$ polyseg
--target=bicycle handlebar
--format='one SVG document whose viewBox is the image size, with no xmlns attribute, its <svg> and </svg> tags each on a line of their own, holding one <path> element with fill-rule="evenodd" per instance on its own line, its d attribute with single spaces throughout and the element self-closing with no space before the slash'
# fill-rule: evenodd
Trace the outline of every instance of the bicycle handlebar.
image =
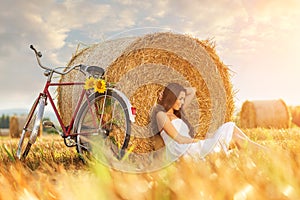
<svg viewBox="0 0 300 200">
<path fill-rule="evenodd" d="M 32 45 L 30 45 L 30 47 L 35 53 L 36 58 L 38 63 L 40 67 L 46 70 L 49 70 L 61 75 L 63 75 L 67 74 L 71 71 L 76 68 L 80 68 L 78 69 L 82 68 L 83 65 L 79 64 L 80 65 L 76 65 L 70 68 L 64 72 L 57 71 L 57 70 L 46 67 L 41 64 L 40 58 L 42 57 L 42 53 L 36 50 L 34 46 Z"/>
<path fill-rule="evenodd" d="M 37 51 L 32 44 L 31 46 L 30 44 L 30 48 L 35 52 L 36 56 L 41 57 L 42 57 L 42 56 L 41 52 L 37 52 Z"/>
</svg>

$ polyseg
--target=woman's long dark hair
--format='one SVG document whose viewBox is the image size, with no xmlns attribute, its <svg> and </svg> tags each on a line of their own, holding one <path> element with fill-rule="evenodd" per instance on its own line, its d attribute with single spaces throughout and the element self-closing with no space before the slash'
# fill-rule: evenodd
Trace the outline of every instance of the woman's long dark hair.
<svg viewBox="0 0 300 200">
<path fill-rule="evenodd" d="M 177 83 L 169 83 L 165 88 L 162 94 L 161 98 L 159 98 L 157 102 L 157 106 L 153 109 L 151 120 L 151 121 L 156 123 L 152 123 L 152 127 L 153 131 L 156 131 L 153 133 L 159 133 L 161 130 L 158 129 L 156 121 L 156 115 L 159 111 L 163 111 L 166 112 L 172 108 L 179 96 L 180 92 L 186 92 L 186 90 L 184 87 Z M 178 110 L 174 110 L 174 114 L 185 122 L 189 128 L 190 132 L 189 133 L 191 137 L 194 137 L 194 130 L 190 123 L 188 121 L 185 116 L 184 109 L 183 111 L 182 107 Z"/>
</svg>

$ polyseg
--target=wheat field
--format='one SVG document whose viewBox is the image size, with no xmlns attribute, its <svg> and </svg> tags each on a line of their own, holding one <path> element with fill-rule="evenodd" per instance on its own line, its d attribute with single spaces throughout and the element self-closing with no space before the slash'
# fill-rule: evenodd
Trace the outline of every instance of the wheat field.
<svg viewBox="0 0 300 200">
<path fill-rule="evenodd" d="M 245 129 L 245 133 L 253 140 L 267 147 L 269 151 L 246 150 L 240 151 L 233 149 L 230 155 L 220 154 L 209 155 L 205 160 L 198 160 L 187 157 L 182 158 L 171 165 L 155 172 L 139 174 L 127 173 L 114 170 L 95 162 L 91 161 L 87 164 L 82 163 L 74 149 L 65 147 L 62 139 L 56 135 L 40 137 L 28 155 L 28 159 L 24 162 L 17 161 L 14 155 L 18 140 L 5 137 L 0 137 L 0 199 L 82 199 L 133 199 L 233 199 L 237 200 L 250 199 L 300 199 L 300 158 L 298 154 L 300 150 L 300 128 L 295 127 L 288 129 Z"/>
</svg>

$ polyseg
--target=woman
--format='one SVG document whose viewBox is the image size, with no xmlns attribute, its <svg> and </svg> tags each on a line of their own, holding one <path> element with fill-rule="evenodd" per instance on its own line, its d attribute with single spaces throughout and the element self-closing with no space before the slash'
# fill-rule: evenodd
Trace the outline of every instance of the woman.
<svg viewBox="0 0 300 200">
<path fill-rule="evenodd" d="M 265 148 L 260 145 L 252 141 L 232 122 L 228 122 L 221 125 L 213 135 L 213 137 L 202 140 L 194 139 L 194 129 L 184 116 L 184 111 L 195 96 L 195 88 L 186 88 L 176 83 L 170 83 L 164 90 L 159 99 L 158 104 L 153 113 L 156 122 L 156 126 L 153 127 L 155 132 L 159 132 L 165 144 L 167 156 L 168 160 L 176 160 L 179 156 L 187 154 L 194 156 L 195 155 L 199 156 L 202 158 L 212 152 L 218 152 L 223 149 L 227 154 L 230 142 L 234 142 L 239 148 L 247 144 L 259 148 Z"/>
</svg>

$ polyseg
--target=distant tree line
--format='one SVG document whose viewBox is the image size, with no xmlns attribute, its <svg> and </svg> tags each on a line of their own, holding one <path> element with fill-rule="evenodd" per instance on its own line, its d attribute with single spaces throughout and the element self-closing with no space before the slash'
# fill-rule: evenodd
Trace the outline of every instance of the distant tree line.
<svg viewBox="0 0 300 200">
<path fill-rule="evenodd" d="M 9 128 L 9 124 L 10 116 L 8 115 L 1 114 L 3 115 L 0 117 L 0 128 Z"/>
</svg>

